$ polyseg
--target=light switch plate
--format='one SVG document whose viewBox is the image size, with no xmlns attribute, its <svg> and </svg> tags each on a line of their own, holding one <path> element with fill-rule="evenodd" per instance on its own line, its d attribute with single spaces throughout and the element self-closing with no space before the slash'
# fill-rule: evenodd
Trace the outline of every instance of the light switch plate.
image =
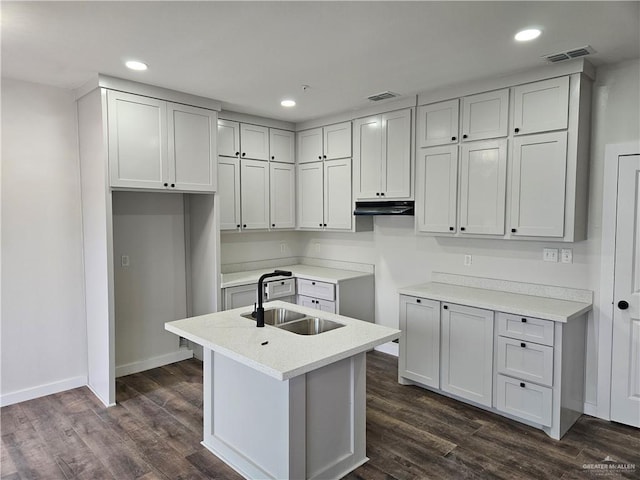
<svg viewBox="0 0 640 480">
<path fill-rule="evenodd" d="M 122 255 L 121 258 L 121 266 L 124 267 L 129 267 L 130 263 L 130 260 L 128 255 Z"/>
<path fill-rule="evenodd" d="M 468 254 L 467 253 L 464 257 L 464 265 L 466 266 L 470 266 L 472 263 L 472 255 Z"/>
<path fill-rule="evenodd" d="M 556 248 L 544 248 L 543 251 L 543 260 L 546 262 L 558 262 L 558 249 Z"/>
<path fill-rule="evenodd" d="M 564 263 L 572 263 L 573 258 L 572 255 L 572 249 L 568 248 L 562 248 L 561 251 L 561 262 Z"/>
</svg>

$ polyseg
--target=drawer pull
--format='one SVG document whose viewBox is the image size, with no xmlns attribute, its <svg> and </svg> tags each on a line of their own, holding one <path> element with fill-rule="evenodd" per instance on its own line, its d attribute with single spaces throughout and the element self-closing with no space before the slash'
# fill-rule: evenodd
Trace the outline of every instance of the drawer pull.
<svg viewBox="0 0 640 480">
<path fill-rule="evenodd" d="M 527 321 L 527 319 L 525 318 L 521 318 L 521 322 L 524 323 L 528 322 Z"/>
<path fill-rule="evenodd" d="M 520 345 L 522 348 L 526 348 L 526 343 L 522 342 L 521 341 Z"/>
<path fill-rule="evenodd" d="M 421 303 L 421 299 L 417 299 L 416 301 L 417 303 Z"/>
<path fill-rule="evenodd" d="M 445 305 L 444 304 L 443 309 L 447 310 L 449 308 L 447 307 L 449 306 Z"/>
<path fill-rule="evenodd" d="M 524 382 L 521 382 L 520 385 L 521 388 L 525 388 L 526 386 Z"/>
</svg>

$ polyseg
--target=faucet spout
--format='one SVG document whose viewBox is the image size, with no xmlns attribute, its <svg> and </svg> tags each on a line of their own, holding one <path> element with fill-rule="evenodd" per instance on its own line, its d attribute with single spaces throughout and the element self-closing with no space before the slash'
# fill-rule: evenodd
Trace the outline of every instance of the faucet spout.
<svg viewBox="0 0 640 480">
<path fill-rule="evenodd" d="M 259 278 L 257 295 L 258 299 L 258 306 L 255 312 L 256 324 L 257 327 L 264 327 L 264 310 L 263 305 L 264 289 L 263 284 L 265 279 L 267 278 L 279 276 L 292 276 L 292 271 L 277 270 L 277 269 L 272 272 L 264 274 Z"/>
</svg>

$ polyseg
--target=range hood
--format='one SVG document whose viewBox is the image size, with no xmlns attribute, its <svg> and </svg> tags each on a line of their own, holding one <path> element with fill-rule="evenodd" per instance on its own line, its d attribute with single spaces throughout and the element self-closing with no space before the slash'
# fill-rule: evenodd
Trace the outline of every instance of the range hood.
<svg viewBox="0 0 640 480">
<path fill-rule="evenodd" d="M 356 202 L 354 213 L 357 216 L 391 215 L 403 215 L 414 216 L 414 201 L 370 201 L 368 202 Z"/>
</svg>

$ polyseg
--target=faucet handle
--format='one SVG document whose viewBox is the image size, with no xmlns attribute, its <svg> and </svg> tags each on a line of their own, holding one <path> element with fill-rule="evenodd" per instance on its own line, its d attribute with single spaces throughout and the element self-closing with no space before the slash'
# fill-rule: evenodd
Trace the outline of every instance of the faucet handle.
<svg viewBox="0 0 640 480">
<path fill-rule="evenodd" d="M 254 309 L 252 313 L 251 314 L 252 318 L 256 318 L 257 314 L 257 303 L 254 302 Z"/>
</svg>

